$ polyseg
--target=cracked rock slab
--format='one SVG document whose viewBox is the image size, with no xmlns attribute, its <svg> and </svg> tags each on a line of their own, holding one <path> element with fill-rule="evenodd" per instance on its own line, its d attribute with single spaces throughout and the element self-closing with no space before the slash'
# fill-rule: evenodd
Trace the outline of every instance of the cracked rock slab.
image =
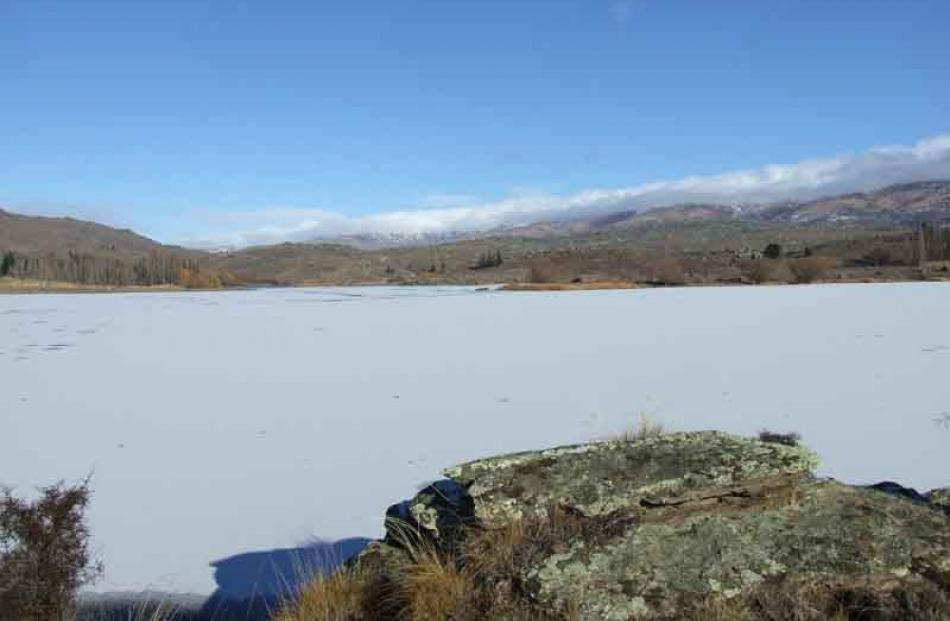
<svg viewBox="0 0 950 621">
<path fill-rule="evenodd" d="M 926 505 L 880 493 L 829 481 L 805 484 L 790 501 L 770 506 L 767 496 L 737 512 L 714 503 L 681 516 L 679 508 L 667 509 L 654 519 L 633 524 L 621 534 L 604 541 L 574 541 L 568 551 L 547 556 L 525 571 L 524 581 L 535 599 L 550 609 L 577 609 L 581 619 L 615 620 L 663 618 L 675 613 L 674 605 L 680 595 L 732 597 L 749 591 L 767 580 L 782 577 L 798 578 L 822 576 L 847 585 L 850 580 L 856 585 L 874 576 L 892 580 L 926 580 L 941 585 L 950 582 L 950 518 Z"/>
<path fill-rule="evenodd" d="M 492 457 L 449 468 L 444 475 L 466 487 L 474 503 L 475 517 L 486 525 L 500 524 L 511 520 L 543 514 L 553 505 L 564 507 L 588 518 L 641 510 L 644 506 L 682 503 L 694 497 L 712 494 L 767 480 L 807 478 L 818 462 L 817 456 L 806 447 L 767 443 L 713 431 L 666 434 L 633 442 L 613 441 L 564 447 Z"/>
</svg>

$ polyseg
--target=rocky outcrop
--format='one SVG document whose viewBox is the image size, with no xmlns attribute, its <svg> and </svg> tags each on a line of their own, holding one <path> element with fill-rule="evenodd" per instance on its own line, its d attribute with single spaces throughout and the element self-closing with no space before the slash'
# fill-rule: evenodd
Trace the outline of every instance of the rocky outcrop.
<svg viewBox="0 0 950 621">
<path fill-rule="evenodd" d="M 663 434 L 636 441 L 605 442 L 493 457 L 456 466 L 445 471 L 446 479 L 389 512 L 394 524 L 409 525 L 446 549 L 454 549 L 470 530 L 491 531 L 520 520 L 538 519 L 556 508 L 584 525 L 553 545 L 519 556 L 517 591 L 547 613 L 571 611 L 581 619 L 617 620 L 675 618 L 683 598 L 736 599 L 774 582 L 815 583 L 840 589 L 925 590 L 942 598 L 950 595 L 950 516 L 944 512 L 950 500 L 948 490 L 936 490 L 925 496 L 893 492 L 901 486 L 889 483 L 874 490 L 813 477 L 818 458 L 805 447 L 748 439 L 716 432 Z"/>
<path fill-rule="evenodd" d="M 927 494 L 927 500 L 934 506 L 940 508 L 950 514 L 950 487 L 946 487 L 932 490 Z"/>
<path fill-rule="evenodd" d="M 770 494 L 745 498 L 741 506 L 717 503 L 693 511 L 667 511 L 634 524 L 620 534 L 602 542 L 576 541 L 567 552 L 551 555 L 526 571 L 527 582 L 539 600 L 555 607 L 578 605 L 587 618 L 622 620 L 674 614 L 673 606 L 681 594 L 720 594 L 727 598 L 752 589 L 771 578 L 804 577 L 864 584 L 871 575 L 883 581 L 898 579 L 950 581 L 950 532 L 946 518 L 926 506 L 832 482 L 814 482 L 778 499 Z"/>
<path fill-rule="evenodd" d="M 444 475 L 466 487 L 473 501 L 475 517 L 483 524 L 493 525 L 546 512 L 551 505 L 557 505 L 588 517 L 604 516 L 620 512 L 640 512 L 646 508 L 684 504 L 708 497 L 745 493 L 743 488 L 788 484 L 808 477 L 818 461 L 815 454 L 803 447 L 757 441 L 716 432 L 663 434 L 636 442 L 602 442 L 494 457 L 449 468 Z"/>
</svg>

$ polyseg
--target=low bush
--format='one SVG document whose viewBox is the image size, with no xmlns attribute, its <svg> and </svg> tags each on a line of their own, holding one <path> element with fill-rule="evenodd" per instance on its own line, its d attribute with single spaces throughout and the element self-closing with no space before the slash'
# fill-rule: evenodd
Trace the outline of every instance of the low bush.
<svg viewBox="0 0 950 621">
<path fill-rule="evenodd" d="M 536 259 L 531 262 L 528 267 L 527 282 L 536 283 L 542 284 L 559 282 L 558 271 L 552 262 L 548 260 Z"/>
<path fill-rule="evenodd" d="M 96 578 L 102 568 L 93 559 L 89 550 L 89 532 L 85 522 L 85 510 L 90 499 L 88 481 L 72 486 L 61 483 L 41 489 L 38 499 L 28 500 L 14 496 L 10 489 L 0 491 L 0 620 L 50 621 L 67 619 L 72 614 L 75 595 L 79 588 Z"/>
<path fill-rule="evenodd" d="M 801 284 L 812 283 L 824 277 L 836 264 L 835 259 L 825 256 L 814 256 L 814 255 L 792 260 L 787 263 L 795 282 Z"/>
<path fill-rule="evenodd" d="M 775 271 L 775 265 L 773 261 L 764 259 L 758 259 L 750 262 L 746 268 L 745 272 L 750 281 L 756 284 L 764 283 L 773 280 Z"/>
</svg>

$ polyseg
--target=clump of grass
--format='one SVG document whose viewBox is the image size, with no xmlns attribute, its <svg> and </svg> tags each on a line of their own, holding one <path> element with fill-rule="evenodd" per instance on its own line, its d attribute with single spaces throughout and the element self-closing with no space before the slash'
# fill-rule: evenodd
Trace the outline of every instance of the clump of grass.
<svg viewBox="0 0 950 621">
<path fill-rule="evenodd" d="M 454 559 L 446 557 L 433 548 L 429 548 L 416 555 L 401 581 L 401 594 L 406 608 L 404 618 L 410 621 L 445 621 L 462 618 L 473 602 L 476 589 L 474 578 L 470 570 L 459 566 Z"/>
<path fill-rule="evenodd" d="M 508 621 L 574 621 L 574 613 L 556 614 L 542 611 L 523 595 L 520 570 L 533 558 L 580 533 L 582 519 L 554 509 L 546 516 L 516 521 L 494 529 L 469 527 L 462 542 L 449 550 L 441 549 L 430 539 L 410 527 L 394 528 L 394 543 L 402 549 L 404 558 L 395 568 L 359 563 L 347 566 L 334 574 L 318 577 L 300 593 L 296 602 L 286 604 L 273 621 L 375 621 L 383 618 L 404 621 L 483 621 L 489 619 L 504 619 Z"/>
<path fill-rule="evenodd" d="M 549 507 L 544 515 L 511 521 L 499 527 L 491 528 L 470 529 L 462 549 L 462 556 L 464 564 L 484 581 L 496 583 L 500 581 L 515 582 L 520 579 L 520 571 L 533 560 L 586 533 L 592 522 L 558 507 Z"/>
<path fill-rule="evenodd" d="M 369 621 L 370 617 L 365 615 L 368 591 L 369 575 L 358 566 L 343 568 L 330 574 L 318 576 L 299 592 L 296 601 L 284 605 L 274 618 L 275 621 Z"/>
<path fill-rule="evenodd" d="M 661 436 L 668 433 L 668 429 L 661 423 L 655 421 L 645 414 L 641 414 L 636 428 L 624 430 L 607 438 L 607 441 L 622 442 L 635 442 L 655 437 Z"/>
<path fill-rule="evenodd" d="M 193 618 L 193 613 L 171 602 L 167 598 L 155 599 L 146 596 L 145 598 L 137 598 L 133 601 L 110 601 L 80 604 L 76 612 L 70 617 L 70 621 L 182 621 Z"/>
<path fill-rule="evenodd" d="M 800 434 L 796 432 L 791 432 L 783 433 L 766 430 L 759 431 L 758 438 L 761 442 L 780 444 L 787 446 L 798 446 L 800 443 L 802 438 Z"/>
</svg>

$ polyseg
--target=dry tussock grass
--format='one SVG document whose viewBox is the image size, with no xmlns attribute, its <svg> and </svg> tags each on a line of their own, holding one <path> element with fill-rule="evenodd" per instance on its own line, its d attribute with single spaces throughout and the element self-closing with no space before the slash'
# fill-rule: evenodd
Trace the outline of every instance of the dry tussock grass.
<svg viewBox="0 0 950 621">
<path fill-rule="evenodd" d="M 624 443 L 640 441 L 646 439 L 663 435 L 670 431 L 661 423 L 655 421 L 645 414 L 641 414 L 636 428 L 623 430 L 606 438 L 607 442 L 622 442 Z"/>
<path fill-rule="evenodd" d="M 363 614 L 367 590 L 368 576 L 358 568 L 345 568 L 331 574 L 318 577 L 299 593 L 297 600 L 290 605 L 284 606 L 275 617 L 275 621 L 358 621 L 369 620 Z"/>
<path fill-rule="evenodd" d="M 520 583 L 520 571 L 531 559 L 580 533 L 582 528 L 582 520 L 553 508 L 547 516 L 514 522 L 497 529 L 472 529 L 456 554 L 447 554 L 422 536 L 405 529 L 399 535 L 399 544 L 406 553 L 407 563 L 393 576 L 356 564 L 329 576 L 319 577 L 302 591 L 297 601 L 289 604 L 275 616 L 275 621 L 480 621 L 503 618 L 508 621 L 574 621 L 573 613 L 554 615 L 538 609 L 524 597 Z"/>
</svg>

